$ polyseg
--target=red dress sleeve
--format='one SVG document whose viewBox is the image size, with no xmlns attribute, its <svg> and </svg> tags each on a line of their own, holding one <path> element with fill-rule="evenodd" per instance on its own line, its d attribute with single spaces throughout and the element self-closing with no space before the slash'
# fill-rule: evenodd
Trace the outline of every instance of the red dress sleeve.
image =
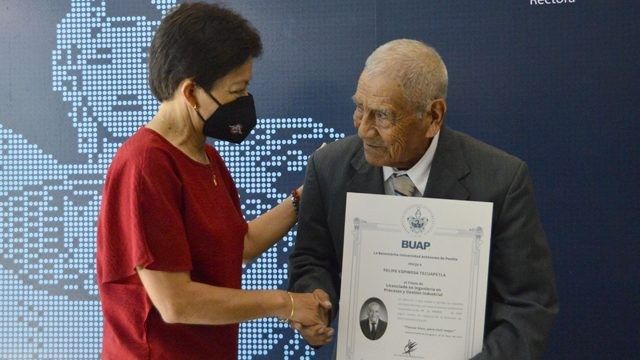
<svg viewBox="0 0 640 360">
<path fill-rule="evenodd" d="M 192 267 L 191 255 L 184 226 L 182 206 L 182 181 L 178 176 L 171 155 L 161 148 L 155 147 L 146 147 L 141 154 L 135 151 L 123 151 L 113 160 L 104 188 L 101 213 L 98 226 L 98 253 L 101 258 L 98 262 L 98 281 L 109 282 L 122 280 L 136 273 L 135 269 L 138 265 L 152 270 L 169 271 L 190 271 Z"/>
</svg>

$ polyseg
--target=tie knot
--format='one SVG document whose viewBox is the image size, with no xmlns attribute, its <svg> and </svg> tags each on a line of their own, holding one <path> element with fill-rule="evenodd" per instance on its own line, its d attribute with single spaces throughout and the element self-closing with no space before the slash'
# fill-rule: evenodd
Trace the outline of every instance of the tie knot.
<svg viewBox="0 0 640 360">
<path fill-rule="evenodd" d="M 396 195 L 405 196 L 418 196 L 420 195 L 418 190 L 412 181 L 407 174 L 403 174 L 399 175 L 394 173 L 392 177 L 392 182 L 394 190 Z"/>
</svg>

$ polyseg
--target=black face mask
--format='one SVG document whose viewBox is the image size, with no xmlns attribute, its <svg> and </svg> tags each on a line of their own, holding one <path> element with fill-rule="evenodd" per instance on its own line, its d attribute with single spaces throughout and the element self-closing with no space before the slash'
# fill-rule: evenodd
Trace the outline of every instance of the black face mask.
<svg viewBox="0 0 640 360">
<path fill-rule="evenodd" d="M 222 104 L 207 91 L 205 91 L 210 98 L 217 103 L 219 107 L 209 118 L 205 120 L 196 108 L 196 112 L 205 124 L 203 128 L 203 132 L 206 136 L 238 144 L 242 142 L 249 134 L 256 125 L 256 113 L 253 98 L 251 94 L 240 97 L 233 101 L 226 104 Z"/>
</svg>

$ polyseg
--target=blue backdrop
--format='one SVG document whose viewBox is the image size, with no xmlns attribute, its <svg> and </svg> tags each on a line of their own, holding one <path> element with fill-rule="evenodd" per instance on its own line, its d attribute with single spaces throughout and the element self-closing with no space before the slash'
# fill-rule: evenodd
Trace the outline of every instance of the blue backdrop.
<svg viewBox="0 0 640 360">
<path fill-rule="evenodd" d="M 228 5 L 248 18 L 261 31 L 266 52 L 255 65 L 251 91 L 256 99 L 259 123 L 249 142 L 240 146 L 216 144 L 234 174 L 248 220 L 269 208 L 303 180 L 306 157 L 320 144 L 353 133 L 351 96 L 366 56 L 381 43 L 402 37 L 424 40 L 438 49 L 448 66 L 450 80 L 448 124 L 527 160 L 534 180 L 537 202 L 552 250 L 561 307 L 546 354 L 548 359 L 632 358 L 640 354 L 639 265 L 640 150 L 638 146 L 640 35 L 640 2 L 579 0 L 545 4 L 535 0 L 483 1 L 430 0 L 426 1 L 338 1 L 227 1 Z M 95 224 L 104 174 L 116 147 L 152 116 L 157 104 L 146 87 L 146 49 L 157 23 L 175 1 L 72 0 L 66 1 L 0 0 L 0 359 L 41 358 L 97 358 L 100 350 L 101 316 L 94 277 Z M 273 318 L 241 325 L 240 359 L 325 359 L 331 348 L 313 352 L 299 337 Z M 294 232 L 245 270 L 244 288 L 283 288 L 286 284 L 286 260 L 295 240 Z"/>
</svg>

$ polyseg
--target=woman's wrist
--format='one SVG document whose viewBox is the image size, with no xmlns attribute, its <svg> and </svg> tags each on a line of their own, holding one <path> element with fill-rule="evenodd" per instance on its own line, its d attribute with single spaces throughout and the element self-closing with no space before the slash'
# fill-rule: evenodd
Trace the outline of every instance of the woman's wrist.
<svg viewBox="0 0 640 360">
<path fill-rule="evenodd" d="M 277 298 L 278 299 L 276 307 L 275 312 L 276 317 L 283 321 L 289 321 L 292 317 L 292 312 L 295 312 L 294 304 L 293 300 L 293 296 L 290 292 L 282 290 L 276 290 Z"/>
<path fill-rule="evenodd" d="M 291 202 L 295 212 L 296 218 L 298 217 L 301 198 L 301 189 L 302 187 L 295 189 L 292 190 L 291 194 Z"/>
<path fill-rule="evenodd" d="M 294 298 L 291 292 L 287 292 L 287 294 L 290 300 L 290 304 L 291 310 L 289 316 L 287 320 L 292 321 L 293 321 L 295 314 L 295 303 Z"/>
</svg>

